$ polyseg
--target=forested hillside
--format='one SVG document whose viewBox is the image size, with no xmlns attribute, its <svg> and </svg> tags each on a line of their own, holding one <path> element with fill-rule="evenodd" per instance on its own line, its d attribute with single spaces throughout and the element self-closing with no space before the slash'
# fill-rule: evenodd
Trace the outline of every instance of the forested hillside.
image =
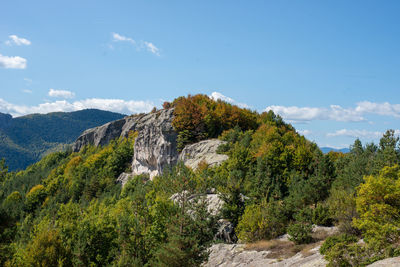
<svg viewBox="0 0 400 267">
<path fill-rule="evenodd" d="M 0 114 L 0 158 L 5 158 L 10 170 L 24 169 L 29 165 L 37 161 L 45 154 L 57 150 L 62 150 L 66 145 L 71 143 L 86 129 L 101 125 L 107 122 L 122 118 L 125 115 L 111 112 L 92 109 L 78 111 L 66 113 L 67 112 L 58 112 L 46 114 L 34 114 L 13 118 L 7 114 Z"/>
<path fill-rule="evenodd" d="M 0 166 L 0 264 L 6 266 L 198 266 L 209 258 L 207 249 L 212 243 L 224 241 L 216 235 L 220 218 L 231 223 L 240 242 L 250 243 L 275 238 L 287 232 L 294 244 L 312 243 L 311 225 L 338 226 L 340 234 L 327 239 L 320 249 L 332 266 L 361 266 L 386 257 L 400 255 L 400 167 L 399 138 L 389 129 L 377 144 L 363 144 L 357 139 L 352 146 L 349 153 L 331 152 L 323 154 L 316 144 L 309 141 L 271 111 L 262 114 L 221 101 L 214 101 L 204 95 L 189 96 L 164 104 L 164 108 L 174 108 L 173 125 L 178 134 L 179 151 L 189 144 L 215 137 L 225 141 L 218 149 L 218 153 L 226 154 L 229 158 L 214 168 L 203 162 L 193 171 L 181 162 L 164 170 L 162 174 L 150 180 L 148 175 L 133 176 L 123 187 L 116 180 L 122 172 L 130 172 L 136 132 L 131 132 L 127 138 L 119 138 L 102 147 L 86 146 L 78 152 L 69 151 L 52 153 L 23 171 L 8 173 L 4 160 Z M 213 215 L 207 208 L 207 203 L 201 196 L 210 191 L 218 193 L 224 203 L 220 212 Z"/>
</svg>

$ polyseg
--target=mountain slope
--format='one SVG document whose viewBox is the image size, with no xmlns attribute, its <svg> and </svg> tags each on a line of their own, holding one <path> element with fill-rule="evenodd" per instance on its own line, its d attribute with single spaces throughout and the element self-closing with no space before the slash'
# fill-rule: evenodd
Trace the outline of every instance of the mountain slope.
<svg viewBox="0 0 400 267">
<path fill-rule="evenodd" d="M 33 114 L 20 117 L 14 118 L 7 114 L 0 114 L 0 158 L 5 158 L 10 170 L 22 169 L 40 159 L 42 156 L 50 151 L 61 149 L 67 144 L 72 143 L 79 135 L 84 130 L 90 128 L 124 117 L 122 114 L 93 109 L 89 109 L 73 112 L 58 112 L 46 114 Z"/>
</svg>

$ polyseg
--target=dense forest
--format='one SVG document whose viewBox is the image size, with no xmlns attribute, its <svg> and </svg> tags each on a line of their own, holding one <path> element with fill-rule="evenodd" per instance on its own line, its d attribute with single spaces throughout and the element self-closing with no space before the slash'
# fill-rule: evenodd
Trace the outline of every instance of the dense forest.
<svg viewBox="0 0 400 267">
<path fill-rule="evenodd" d="M 227 219 L 234 225 L 238 241 L 248 243 L 272 239 L 288 232 L 295 245 L 312 242 L 311 225 L 338 226 L 340 233 L 326 239 L 320 250 L 332 266 L 361 266 L 383 258 L 400 255 L 400 167 L 399 139 L 391 129 L 383 135 L 378 144 L 363 144 L 357 139 L 348 153 L 332 152 L 323 154 L 316 144 L 308 140 L 271 111 L 262 114 L 221 101 L 215 101 L 204 95 L 188 96 L 164 103 L 164 108 L 174 108 L 173 126 L 178 133 L 178 148 L 182 149 L 185 145 L 211 138 L 217 138 L 226 141 L 217 151 L 230 157 L 220 165 L 213 168 L 204 163 L 195 171 L 179 163 L 151 180 L 145 175 L 135 176 L 123 187 L 115 181 L 121 172 L 129 171 L 136 133 L 132 131 L 128 138 L 120 138 L 102 147 L 87 146 L 79 152 L 66 151 L 49 154 L 40 161 L 19 172 L 9 172 L 6 161 L 0 161 L 0 265 L 7 266 L 198 266 L 207 260 L 210 244 L 221 241 L 215 238 L 217 221 L 221 218 Z M 173 194 L 185 192 L 191 195 L 204 193 L 212 188 L 219 193 L 225 202 L 220 214 L 209 214 L 205 201 L 190 201 L 183 196 L 174 202 L 170 199 Z"/>
<path fill-rule="evenodd" d="M 20 170 L 37 161 L 47 154 L 56 151 L 62 150 L 75 140 L 84 130 L 101 125 L 110 121 L 116 120 L 125 116 L 122 114 L 94 109 L 88 109 L 84 110 L 71 112 L 56 112 L 45 114 L 34 114 L 13 118 L 8 114 L 0 113 L 0 158 L 5 158 L 10 170 Z"/>
</svg>

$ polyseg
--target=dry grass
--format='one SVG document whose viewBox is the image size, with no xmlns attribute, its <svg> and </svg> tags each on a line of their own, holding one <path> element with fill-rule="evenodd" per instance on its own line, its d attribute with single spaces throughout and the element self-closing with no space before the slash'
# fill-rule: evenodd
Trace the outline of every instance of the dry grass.
<svg viewBox="0 0 400 267">
<path fill-rule="evenodd" d="M 270 251 L 267 256 L 268 258 L 279 259 L 284 259 L 289 258 L 300 252 L 305 258 L 316 253 L 311 250 L 318 246 L 322 244 L 323 240 L 325 240 L 330 234 L 326 231 L 322 229 L 315 231 L 312 235 L 314 242 L 309 244 L 296 245 L 294 242 L 276 239 L 272 240 L 264 240 L 246 244 L 244 250 L 263 251 Z"/>
<path fill-rule="evenodd" d="M 312 233 L 312 236 L 313 240 L 317 241 L 321 241 L 326 239 L 330 234 L 326 231 L 322 229 L 318 229 L 316 232 Z"/>
<path fill-rule="evenodd" d="M 291 241 L 273 240 L 263 241 L 265 240 L 261 241 L 259 241 L 252 243 L 246 244 L 245 248 L 246 250 L 265 251 L 270 251 L 270 252 L 267 256 L 268 258 L 279 259 L 285 259 L 293 256 L 302 250 L 292 242 Z"/>
</svg>

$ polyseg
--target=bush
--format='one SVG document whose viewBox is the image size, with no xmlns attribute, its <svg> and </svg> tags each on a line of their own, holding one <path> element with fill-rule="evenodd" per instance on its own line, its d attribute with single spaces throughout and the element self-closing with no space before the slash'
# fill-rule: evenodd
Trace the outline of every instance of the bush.
<svg viewBox="0 0 400 267">
<path fill-rule="evenodd" d="M 329 208 L 320 204 L 318 204 L 316 208 L 313 210 L 312 219 L 313 224 L 325 226 L 331 226 L 332 224 L 332 219 L 329 212 Z"/>
<path fill-rule="evenodd" d="M 352 243 L 357 242 L 358 238 L 356 236 L 347 234 L 342 234 L 338 235 L 335 235 L 327 238 L 323 244 L 320 249 L 320 253 L 325 255 L 326 254 L 338 243 L 343 243 L 348 244 Z"/>
<path fill-rule="evenodd" d="M 283 207 L 280 203 L 276 202 L 271 202 L 266 204 L 264 203 L 247 206 L 243 215 L 241 218 L 237 227 L 237 234 L 240 240 L 247 242 L 252 242 L 263 239 L 270 239 L 278 237 L 286 232 L 287 218 L 285 215 Z"/>
<path fill-rule="evenodd" d="M 312 240 L 311 234 L 312 232 L 312 225 L 308 223 L 304 223 L 298 222 L 297 223 L 291 224 L 288 228 L 289 239 L 297 244 L 306 244 L 311 242 Z"/>
</svg>

